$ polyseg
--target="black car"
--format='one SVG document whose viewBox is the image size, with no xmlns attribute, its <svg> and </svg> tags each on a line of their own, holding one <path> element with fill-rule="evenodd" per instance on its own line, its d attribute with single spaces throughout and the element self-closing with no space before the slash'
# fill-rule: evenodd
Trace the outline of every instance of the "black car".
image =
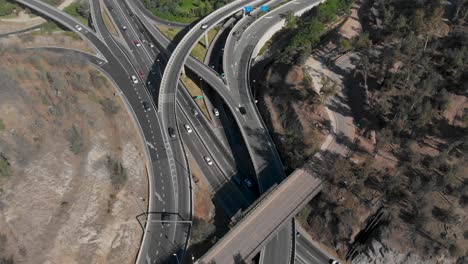
<svg viewBox="0 0 468 264">
<path fill-rule="evenodd" d="M 145 101 L 142 103 L 145 111 L 150 111 L 151 109 L 151 107 L 149 103 Z"/>
<path fill-rule="evenodd" d="M 243 115 L 247 114 L 246 113 L 246 111 L 245 107 L 239 107 L 239 112 Z"/>
<path fill-rule="evenodd" d="M 174 128 L 170 127 L 168 129 L 169 136 L 172 138 L 175 138 L 176 136 Z"/>
</svg>

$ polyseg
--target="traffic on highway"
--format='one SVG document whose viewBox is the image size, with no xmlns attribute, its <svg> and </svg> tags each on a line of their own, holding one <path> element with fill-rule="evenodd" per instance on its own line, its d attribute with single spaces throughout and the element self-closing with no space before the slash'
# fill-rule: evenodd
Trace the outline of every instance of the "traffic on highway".
<svg viewBox="0 0 468 264">
<path fill-rule="evenodd" d="M 190 158 L 206 179 L 211 190 L 216 194 L 214 198 L 228 218 L 233 219 L 234 227 L 225 235 L 234 237 L 221 249 L 215 246 L 205 258 L 222 260 L 216 263 L 227 263 L 227 254 L 242 248 L 247 262 L 259 255 L 258 263 L 331 263 L 331 258 L 315 246 L 311 251 L 311 243 L 302 236 L 297 236 L 293 217 L 299 207 L 313 198 L 320 189 L 321 183 L 316 177 L 301 181 L 302 174 L 291 178 L 285 175 L 282 162 L 259 112 L 250 86 L 256 77 L 250 75 L 250 63 L 255 49 L 270 27 L 284 19 L 282 15 L 287 12 L 302 12 L 323 1 L 237 0 L 223 6 L 195 23 L 188 25 L 181 23 L 171 23 L 153 16 L 139 1 L 127 0 L 90 0 L 91 27 L 86 26 L 75 18 L 40 0 L 16 0 L 16 1 L 78 34 L 95 48 L 97 54 L 82 54 L 84 58 L 107 74 L 119 89 L 116 93 L 124 102 L 145 144 L 145 159 L 147 164 L 149 197 L 143 224 L 144 231 L 136 262 L 143 263 L 201 263 L 188 254 L 194 214 L 194 192 Z M 181 79 L 187 70 L 211 91 L 206 116 Z M 190 55 L 194 47 L 213 27 L 225 25 L 208 50 L 208 60 L 204 63 Z M 264 241 L 255 241 L 255 228 L 242 221 L 257 214 L 266 216 L 275 228 L 261 230 Z M 186 28 L 184 35 L 178 42 L 172 42 L 154 24 Z M 274 191 L 294 188 L 304 195 L 299 197 L 282 196 Z M 108 12 L 118 34 L 110 33 L 103 16 L 104 11 Z M 247 243 L 236 237 L 236 233 L 250 235 L 253 239 Z M 282 206 L 280 210 L 273 210 L 270 201 Z M 236 149 L 232 148 L 233 143 L 240 146 Z M 288 208 L 293 204 L 298 204 L 293 208 Z"/>
</svg>

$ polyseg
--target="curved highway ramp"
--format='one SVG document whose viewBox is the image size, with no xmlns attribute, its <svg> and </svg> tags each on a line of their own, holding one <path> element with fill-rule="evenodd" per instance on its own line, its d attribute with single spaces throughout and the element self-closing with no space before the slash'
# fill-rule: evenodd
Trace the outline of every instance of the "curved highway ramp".
<svg viewBox="0 0 468 264">
<path fill-rule="evenodd" d="M 284 181 L 279 185 L 254 208 L 232 229 L 216 244 L 203 256 L 196 263 L 203 264 L 212 263 L 221 264 L 231 264 L 239 260 L 243 260 L 247 261 L 255 256 L 262 248 L 284 224 L 291 220 L 302 208 L 307 203 L 321 190 L 322 184 L 321 180 L 309 171 L 302 169 L 297 169 Z"/>
</svg>

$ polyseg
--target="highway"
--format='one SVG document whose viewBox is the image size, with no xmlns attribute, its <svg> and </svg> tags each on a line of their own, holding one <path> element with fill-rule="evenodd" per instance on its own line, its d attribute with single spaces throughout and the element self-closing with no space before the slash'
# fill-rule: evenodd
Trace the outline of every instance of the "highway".
<svg viewBox="0 0 468 264">
<path fill-rule="evenodd" d="M 187 104 L 183 106 L 176 106 L 175 100 L 163 100 L 176 95 L 171 93 L 163 92 L 164 86 L 161 87 L 158 98 L 163 107 L 159 109 L 160 115 L 153 114 L 155 109 L 154 104 L 151 110 L 140 113 L 135 112 L 141 126 L 142 120 L 146 119 L 149 129 L 141 129 L 145 137 L 153 140 L 147 141 L 149 156 L 153 164 L 152 168 L 153 172 L 159 172 L 159 177 L 153 175 L 153 181 L 159 180 L 161 185 L 153 183 L 149 184 L 162 192 L 151 191 L 150 204 L 149 210 L 157 214 L 149 214 L 147 230 L 140 252 L 146 260 L 163 259 L 157 255 L 170 256 L 170 252 L 177 251 L 185 246 L 185 241 L 188 237 L 186 223 L 172 224 L 168 223 L 162 224 L 154 221 L 171 221 L 191 219 L 191 201 L 187 202 L 190 198 L 190 191 L 182 192 L 178 188 L 188 190 L 190 185 L 189 172 L 184 150 L 179 138 L 186 139 L 183 141 L 193 143 L 189 149 L 203 149 L 209 153 L 217 153 L 218 160 L 215 159 L 216 165 L 204 169 L 211 175 L 213 186 L 223 186 L 223 183 L 219 182 L 220 174 L 228 181 L 235 171 L 227 172 L 231 167 L 235 168 L 228 152 L 223 151 L 222 143 L 213 148 L 206 142 L 211 142 L 215 136 L 207 126 L 206 122 L 199 122 L 199 126 L 203 123 L 203 129 L 196 129 L 197 139 L 191 140 L 181 126 L 180 121 L 189 123 L 196 127 L 197 123 L 186 114 L 191 98 L 186 95 L 179 96 L 179 90 L 177 96 L 185 99 Z M 138 40 L 143 45 L 149 45 L 149 37 L 138 29 L 138 19 L 122 15 L 113 17 L 118 24 L 128 24 L 127 34 L 122 34 L 125 41 L 123 49 L 112 38 L 104 26 L 99 12 L 92 12 L 95 19 L 95 25 L 99 34 L 98 35 L 82 25 L 83 32 L 73 27 L 78 24 L 74 19 L 62 14 L 56 14 L 44 4 L 40 5 L 34 0 L 28 1 L 18 0 L 18 2 L 31 2 L 51 17 L 88 39 L 108 61 L 106 68 L 110 66 L 115 78 L 119 83 L 123 82 L 122 77 L 129 84 L 128 76 L 142 72 L 143 74 L 139 85 L 134 85 L 133 92 L 129 89 L 122 91 L 132 108 L 138 108 L 142 110 L 142 102 L 153 102 L 142 82 L 151 72 L 161 71 L 161 65 L 156 62 L 156 70 L 153 65 L 154 58 L 159 56 L 159 51 L 147 48 L 139 49 L 132 45 L 134 40 Z M 253 195 L 244 188 L 238 188 L 232 182 L 228 185 L 232 190 L 219 199 L 227 204 L 226 208 L 244 207 L 252 202 Z M 199 72 L 210 72 L 202 76 L 219 87 L 227 87 L 219 77 L 208 67 L 194 63 L 200 68 Z M 178 138 L 168 141 L 167 131 L 169 127 L 177 128 Z M 233 200 L 231 196 L 240 191 L 241 195 L 236 196 L 246 197 L 245 201 Z M 99 10 L 98 1 L 92 1 L 94 10 Z M 112 3 L 125 15 L 123 8 L 117 3 Z M 121 68 L 126 74 L 115 74 L 117 68 Z M 176 209 L 170 212 L 166 208 L 166 203 Z M 159 127 L 159 118 L 163 119 L 164 127 Z M 197 162 L 202 160 L 202 156 L 195 154 Z M 183 207 L 188 204 L 188 208 L 178 210 L 179 204 Z M 170 242 L 161 243 L 163 236 Z M 181 108 L 180 113 L 176 115 L 177 107 Z M 265 169 L 268 164 L 260 170 L 269 173 Z M 156 219 L 152 219 L 152 215 L 159 215 Z M 218 17 L 213 17 L 217 21 L 223 20 Z M 127 99 L 136 96 L 135 101 Z M 161 160 L 168 166 L 161 166 Z M 148 248 L 163 249 L 154 251 Z M 178 117 L 179 123 L 175 120 L 174 116 Z M 155 168 L 155 159 L 159 167 Z M 273 145 L 268 144 L 271 150 Z M 126 48 L 128 52 L 121 50 Z M 234 116 L 240 116 L 236 112 Z M 264 129 L 262 133 L 268 133 Z M 257 173 L 260 168 L 256 167 Z M 186 175 L 181 177 L 175 175 Z M 143 37 L 148 42 L 143 41 Z"/>
<path fill-rule="evenodd" d="M 242 186 L 237 186 L 230 181 L 231 177 L 235 174 L 235 163 L 233 157 L 224 151 L 224 147 L 220 145 L 212 132 L 212 128 L 207 127 L 208 123 L 202 115 L 196 118 L 191 114 L 183 114 L 190 113 L 190 109 L 196 106 L 184 88 L 179 90 L 178 99 L 178 103 L 186 111 L 180 111 L 177 116 L 179 121 L 177 124 L 184 143 L 188 148 L 191 152 L 203 170 L 214 190 L 217 190 L 215 198 L 224 209 L 229 217 L 233 216 L 239 209 L 244 209 L 254 201 L 255 197 L 250 190 Z M 184 124 L 190 124 L 194 131 L 202 140 L 192 136 L 190 138 L 182 126 Z M 211 152 L 211 157 L 215 162 L 215 166 L 209 166 L 203 161 L 203 157 Z M 130 32 L 132 23 L 120 24 L 123 19 L 114 19 L 120 29 L 125 24 L 127 28 L 126 32 Z M 118 4 L 114 3 L 114 13 L 119 9 Z M 204 148 L 206 155 L 200 155 Z M 124 13 L 117 16 L 125 16 L 126 12 L 120 11 Z M 201 124 L 203 129 L 198 129 Z M 137 62 L 137 64 L 142 64 L 142 62 Z M 180 117 L 184 116 L 186 120 Z M 127 41 L 131 43 L 129 38 Z M 147 49 L 147 46 L 142 47 Z M 138 39 L 137 36 L 133 37 Z"/>
<path fill-rule="evenodd" d="M 255 200 L 255 195 L 249 190 L 244 187 L 235 187 L 230 180 L 233 175 L 239 175 L 234 158 L 231 152 L 227 149 L 228 143 L 220 140 L 214 133 L 209 121 L 202 114 L 195 116 L 191 113 L 193 109 L 197 109 L 201 114 L 201 111 L 181 83 L 177 96 L 177 103 L 180 110 L 177 115 L 177 127 L 183 140 L 184 144 L 193 155 L 198 164 L 203 168 L 207 168 L 205 175 L 208 179 L 211 186 L 214 191 L 223 188 L 223 191 L 216 195 L 216 199 L 222 204 L 228 216 L 232 216 L 237 210 L 246 208 L 251 203 Z M 125 22 L 123 18 L 132 12 L 129 9 L 123 10 L 126 6 L 122 3 L 112 2 L 113 14 L 118 18 L 114 20 L 120 29 L 125 25 L 128 29 L 121 33 L 125 36 L 127 32 L 131 32 L 132 27 L 139 28 L 139 21 Z M 138 31 L 140 36 L 134 36 L 126 40 L 131 47 L 132 39 L 150 39 L 147 37 L 141 37 L 144 32 Z M 214 160 L 214 166 L 207 167 L 206 163 L 202 157 L 209 156 Z M 193 131 L 189 138 L 183 124 L 189 124 Z M 149 62 L 141 62 L 137 61 L 136 65 L 142 65 L 141 68 L 147 68 L 151 67 Z M 149 49 L 149 45 L 144 45 L 134 50 Z M 206 155 L 201 156 L 197 154 L 203 150 L 206 150 Z M 152 84 L 156 83 L 160 80 L 151 79 Z M 127 19 L 132 21 L 132 16 L 128 16 Z M 119 14 L 116 13 L 120 10 Z"/>
<path fill-rule="evenodd" d="M 223 58 L 223 66 L 226 76 L 228 85 L 231 87 L 231 97 L 236 98 L 240 101 L 245 102 L 253 112 L 257 114 L 256 118 L 261 119 L 260 115 L 257 111 L 252 95 L 251 82 L 255 82 L 255 76 L 249 76 L 250 70 L 250 65 L 252 54 L 258 43 L 271 28 L 284 19 L 284 14 L 290 12 L 297 13 L 297 12 L 310 9 L 322 1 L 316 0 L 294 0 L 275 8 L 271 11 L 263 14 L 258 10 L 254 11 L 251 16 L 247 16 L 240 20 L 233 28 L 230 32 L 236 32 L 229 35 L 226 41 Z M 290 239 L 288 239 L 288 230 L 285 228 L 277 234 L 272 243 L 268 244 L 262 254 L 261 263 L 285 263 L 288 259 L 287 251 L 290 246 Z M 275 0 L 268 3 L 271 9 L 281 3 L 281 0 Z M 269 160 L 280 159 L 269 150 L 270 156 Z M 269 135 L 264 135 L 264 138 L 271 141 Z"/>
<path fill-rule="evenodd" d="M 332 257 L 326 252 L 322 250 L 316 242 L 312 240 L 312 239 L 305 229 L 301 227 L 299 223 L 296 224 L 297 229 L 296 238 L 296 248 L 295 263 L 300 264 L 329 264 Z"/>
<path fill-rule="evenodd" d="M 231 182 L 226 182 L 234 173 L 219 172 L 224 168 L 228 168 L 233 162 L 218 167 L 219 161 L 216 160 L 220 158 L 225 161 L 225 157 L 229 155 L 216 155 L 214 151 L 209 151 L 206 153 L 211 153 L 211 157 L 216 161 L 216 169 L 203 163 L 198 162 L 205 174 L 210 184 L 215 189 L 222 187 L 223 189 L 218 191 L 214 198 L 224 207 L 228 216 L 232 216 L 240 209 L 244 209 L 256 199 L 249 191 L 243 193 L 235 192 L 238 188 Z M 180 121 L 182 114 L 187 120 L 178 123 L 181 134 L 183 134 L 184 144 L 190 149 L 196 149 L 196 152 L 190 151 L 197 161 L 204 157 L 198 153 L 203 149 L 208 150 L 206 146 L 212 146 L 213 144 L 206 143 L 201 147 L 196 145 L 203 142 L 203 140 L 199 140 L 192 138 L 192 140 L 188 139 L 189 134 L 182 133 L 184 132 L 181 124 L 190 124 L 198 135 L 198 132 L 193 122 L 191 124 L 187 119 L 193 115 L 189 114 L 184 114 L 184 111 L 179 111 L 178 118 Z M 188 104 L 191 103 L 193 108 L 194 104 L 190 97 L 184 96 L 184 94 L 180 97 L 181 89 L 183 94 L 186 92 L 183 88 L 179 89 L 178 102 L 183 101 Z M 213 176 L 214 175 L 225 175 L 223 181 L 219 182 L 219 177 Z M 214 142 L 212 137 L 210 141 L 204 140 L 207 142 Z M 200 130 L 203 131 L 211 131 L 210 129 Z M 190 107 L 186 107 L 186 109 L 191 109 Z M 237 197 L 237 199 L 233 199 L 233 197 Z M 190 113 L 190 110 L 185 112 Z M 238 199 L 244 197 L 244 199 Z"/>
<path fill-rule="evenodd" d="M 171 200 L 166 201 L 166 196 L 174 196 L 172 207 L 176 210 L 170 211 L 164 208 L 149 208 L 149 215 L 147 223 L 147 231 L 143 239 L 137 262 L 164 261 L 176 261 L 172 255 L 173 251 L 183 257 L 189 238 L 189 231 L 192 214 L 191 182 L 188 162 L 181 142 L 178 138 L 170 140 L 164 136 L 163 128 L 160 127 L 158 138 L 162 141 L 157 145 L 149 145 L 150 148 L 160 148 L 165 149 L 168 165 L 160 170 L 164 172 L 154 178 L 160 184 L 155 187 L 162 189 L 162 194 L 156 191 L 150 196 L 150 200 L 156 200 L 164 204 Z M 126 14 L 122 8 L 114 2 L 112 10 L 114 21 L 120 25 L 120 30 L 124 24 L 127 28 L 125 34 L 121 32 L 126 44 L 126 49 L 121 49 L 105 27 L 101 12 L 96 12 L 95 26 L 101 29 L 100 31 L 106 39 L 106 43 L 114 50 L 122 50 L 122 59 L 127 57 L 136 71 L 135 75 L 139 77 L 141 84 L 145 83 L 151 68 L 161 67 L 160 64 L 153 65 L 153 58 L 157 53 L 150 47 L 148 43 L 143 41 L 144 37 L 135 25 L 139 21 L 132 21 L 131 17 Z M 100 10 L 99 0 L 90 1 L 94 10 Z M 143 84 L 142 86 L 148 96 L 147 102 L 152 104 L 153 99 Z M 155 112 L 154 103 L 151 111 Z M 113 15 L 119 11 L 121 15 Z M 141 47 L 137 46 L 135 40 L 139 43 Z M 158 127 L 160 123 L 158 118 Z"/>
</svg>

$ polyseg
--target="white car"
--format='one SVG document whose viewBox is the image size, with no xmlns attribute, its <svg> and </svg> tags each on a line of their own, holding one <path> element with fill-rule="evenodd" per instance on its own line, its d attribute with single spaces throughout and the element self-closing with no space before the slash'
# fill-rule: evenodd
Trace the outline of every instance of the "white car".
<svg viewBox="0 0 468 264">
<path fill-rule="evenodd" d="M 332 264 L 339 264 L 341 263 L 335 260 L 331 259 L 330 262 Z"/>
<path fill-rule="evenodd" d="M 127 29 L 127 27 L 126 26 L 122 26 L 122 28 L 125 32 Z"/>
<path fill-rule="evenodd" d="M 204 23 L 206 24 L 202 24 L 201 26 L 201 29 L 205 29 L 208 28 L 208 24 Z"/>
<path fill-rule="evenodd" d="M 153 43 L 149 43 L 150 47 L 153 48 L 155 47 Z"/>
<path fill-rule="evenodd" d="M 137 78 L 134 74 L 133 76 L 132 74 L 131 79 L 134 84 L 138 84 L 139 83 Z"/>
<path fill-rule="evenodd" d="M 184 126 L 186 130 L 188 133 L 192 133 L 193 132 L 191 128 L 188 124 L 184 124 Z"/>
<path fill-rule="evenodd" d="M 213 112 L 215 116 L 219 116 L 219 112 L 217 108 L 213 108 Z"/>
<path fill-rule="evenodd" d="M 75 28 L 79 31 L 83 30 L 81 29 L 83 28 L 79 25 L 75 25 Z"/>
<path fill-rule="evenodd" d="M 209 166 L 213 165 L 213 163 L 212 159 L 208 156 L 204 156 L 204 159 L 208 165 L 211 165 Z"/>
</svg>

